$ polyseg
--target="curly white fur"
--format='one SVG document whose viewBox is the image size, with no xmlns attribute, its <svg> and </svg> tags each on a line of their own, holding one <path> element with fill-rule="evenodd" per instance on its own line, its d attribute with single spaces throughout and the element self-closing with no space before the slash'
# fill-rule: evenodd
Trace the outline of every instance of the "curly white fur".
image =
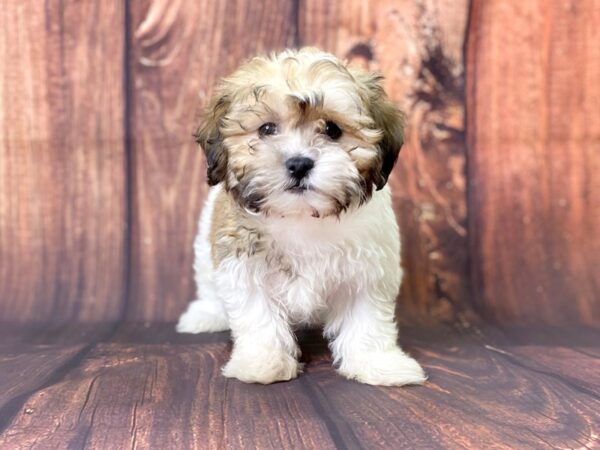
<svg viewBox="0 0 600 450">
<path fill-rule="evenodd" d="M 236 343 L 230 360 L 223 370 L 224 375 L 248 382 L 268 383 L 295 378 L 302 370 L 297 360 L 299 351 L 293 332 L 295 325 L 324 325 L 324 334 L 330 341 L 335 364 L 342 375 L 368 384 L 385 385 L 421 384 L 426 378 L 423 370 L 415 360 L 404 353 L 397 344 L 397 329 L 394 319 L 395 302 L 402 277 L 398 228 L 392 208 L 389 188 L 376 192 L 368 204 L 335 218 L 274 218 L 262 219 L 271 236 L 272 255 L 285 255 L 286 272 L 279 270 L 259 259 L 252 260 L 231 257 L 213 268 L 209 232 L 214 202 L 222 187 L 218 185 L 212 188 L 201 217 L 199 234 L 195 242 L 195 269 L 199 296 L 181 317 L 177 326 L 177 331 L 193 333 L 221 331 L 231 328 Z"/>
<path fill-rule="evenodd" d="M 294 331 L 298 326 L 321 325 L 329 341 L 335 364 L 342 375 L 369 384 L 394 385 L 421 383 L 426 378 L 421 366 L 398 347 L 394 310 L 401 280 L 399 231 L 392 208 L 390 189 L 385 185 L 403 141 L 403 116 L 386 97 L 379 76 L 344 65 L 332 55 L 311 48 L 252 59 L 218 86 L 197 136 L 206 154 L 210 192 L 200 220 L 200 231 L 195 243 L 195 267 L 198 297 L 181 317 L 176 330 L 193 333 L 231 330 L 234 341 L 232 357 L 223 369 L 224 375 L 248 382 L 268 383 L 294 378 L 302 371 Z M 310 162 L 310 167 L 299 178 L 287 164 L 299 159 Z"/>
</svg>

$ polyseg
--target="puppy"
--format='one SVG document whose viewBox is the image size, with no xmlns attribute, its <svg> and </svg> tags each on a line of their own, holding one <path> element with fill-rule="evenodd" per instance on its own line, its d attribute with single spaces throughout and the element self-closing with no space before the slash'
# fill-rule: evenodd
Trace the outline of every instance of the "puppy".
<svg viewBox="0 0 600 450">
<path fill-rule="evenodd" d="M 323 326 L 339 373 L 348 378 L 374 385 L 420 384 L 427 378 L 419 364 L 398 347 L 394 311 L 401 280 L 399 232 L 386 183 L 403 142 L 403 116 L 386 98 L 379 76 L 345 66 L 332 55 L 308 48 L 297 51 L 291 50 L 269 57 L 255 57 L 219 84 L 196 136 L 205 153 L 210 191 L 200 219 L 199 232 L 194 245 L 198 297 L 178 320 L 177 331 L 193 333 L 231 330 L 234 342 L 231 357 L 222 374 L 247 382 L 268 383 L 293 379 L 301 372 L 300 351 L 293 331 L 301 326 Z"/>
</svg>

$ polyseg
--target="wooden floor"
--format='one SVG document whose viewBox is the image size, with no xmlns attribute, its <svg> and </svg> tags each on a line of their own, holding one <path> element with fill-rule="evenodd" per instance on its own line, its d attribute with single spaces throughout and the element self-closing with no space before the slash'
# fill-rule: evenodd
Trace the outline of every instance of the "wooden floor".
<svg viewBox="0 0 600 450">
<path fill-rule="evenodd" d="M 402 339 L 406 349 L 423 363 L 431 379 L 422 387 L 394 388 L 372 387 L 341 379 L 331 367 L 326 345 L 317 333 L 308 332 L 300 337 L 306 373 L 294 381 L 267 386 L 249 385 L 223 378 L 218 371 L 231 351 L 228 333 L 195 336 L 174 334 L 172 325 L 150 325 L 122 324 L 118 326 L 34 327 L 1 326 L 0 337 L 0 449 L 106 448 L 111 449 L 131 448 L 176 449 L 199 448 L 554 448 L 595 448 L 600 446 L 600 331 L 589 329 L 515 328 L 471 327 L 467 329 L 435 328 L 403 328 Z"/>
</svg>

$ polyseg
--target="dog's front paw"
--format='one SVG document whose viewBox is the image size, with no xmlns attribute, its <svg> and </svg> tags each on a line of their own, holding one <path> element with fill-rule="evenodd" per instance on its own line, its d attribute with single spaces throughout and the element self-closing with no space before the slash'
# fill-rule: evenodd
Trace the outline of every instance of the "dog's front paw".
<svg viewBox="0 0 600 450">
<path fill-rule="evenodd" d="M 407 355 L 399 348 L 385 351 L 376 351 L 355 355 L 342 361 L 338 371 L 345 377 L 364 383 L 374 385 L 394 386 L 418 384 L 422 384 L 427 378 L 425 372 L 416 360 Z"/>
<path fill-rule="evenodd" d="M 223 368 L 222 372 L 225 377 L 232 378 L 236 378 L 244 382 L 251 383 L 269 384 L 280 381 L 286 381 L 295 378 L 301 373 L 302 365 L 293 357 L 285 352 L 266 349 L 263 352 L 256 349 L 249 351 L 236 350 L 235 347 L 230 360 Z"/>
</svg>

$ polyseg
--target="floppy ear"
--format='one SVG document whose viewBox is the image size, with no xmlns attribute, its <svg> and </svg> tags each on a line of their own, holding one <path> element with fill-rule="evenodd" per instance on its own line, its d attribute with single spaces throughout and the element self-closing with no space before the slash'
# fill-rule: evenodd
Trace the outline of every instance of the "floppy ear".
<svg viewBox="0 0 600 450">
<path fill-rule="evenodd" d="M 388 99 L 381 84 L 383 77 L 362 71 L 353 74 L 359 83 L 363 85 L 364 100 L 373 119 L 376 127 L 382 131 L 382 137 L 378 144 L 380 152 L 381 166 L 379 171 L 374 180 L 377 190 L 381 190 L 387 182 L 389 176 L 394 166 L 401 148 L 404 142 L 404 114 L 391 103 Z"/>
<path fill-rule="evenodd" d="M 225 179 L 227 170 L 227 162 L 228 158 L 227 151 L 223 143 L 223 137 L 220 131 L 224 117 L 228 111 L 230 105 L 230 101 L 226 95 L 217 93 L 210 103 L 204 115 L 202 123 L 194 136 L 203 149 L 206 157 L 207 165 L 207 178 L 209 186 L 214 186 Z"/>
<path fill-rule="evenodd" d="M 404 142 L 404 115 L 391 103 L 383 95 L 378 102 L 375 102 L 372 108 L 372 115 L 378 128 L 383 131 L 383 136 L 378 145 L 381 153 L 382 165 L 379 179 L 375 181 L 378 190 L 382 189 L 387 182 L 389 176 L 397 160 L 401 148 Z"/>
</svg>

